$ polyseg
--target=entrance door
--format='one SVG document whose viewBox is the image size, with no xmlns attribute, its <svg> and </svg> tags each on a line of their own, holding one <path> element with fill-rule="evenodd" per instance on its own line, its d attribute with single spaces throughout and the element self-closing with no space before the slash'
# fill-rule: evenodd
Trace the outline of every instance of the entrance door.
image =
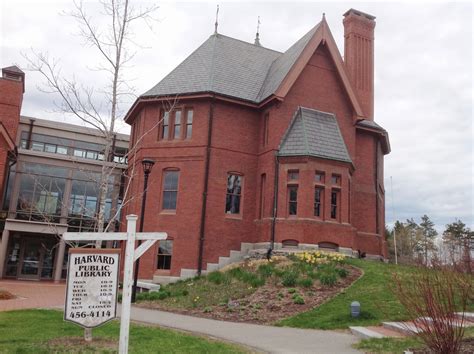
<svg viewBox="0 0 474 354">
<path fill-rule="evenodd" d="M 39 275 L 40 265 L 42 261 L 41 241 L 33 238 L 28 238 L 27 242 L 23 242 L 23 249 L 22 256 L 20 259 L 20 271 L 19 278 L 39 279 L 40 273 Z"/>
</svg>

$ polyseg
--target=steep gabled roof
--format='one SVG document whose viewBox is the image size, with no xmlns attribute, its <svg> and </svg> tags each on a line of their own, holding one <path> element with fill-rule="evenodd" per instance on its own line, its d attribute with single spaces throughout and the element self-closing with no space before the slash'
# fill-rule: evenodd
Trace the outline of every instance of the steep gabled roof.
<svg viewBox="0 0 474 354">
<path fill-rule="evenodd" d="M 131 117 L 141 102 L 172 96 L 181 96 L 201 94 L 215 94 L 243 101 L 253 105 L 260 105 L 273 97 L 283 99 L 289 91 L 320 44 L 327 46 L 328 50 L 357 117 L 364 117 L 362 110 L 354 90 L 351 85 L 341 56 L 324 17 L 322 21 L 314 27 L 284 53 L 279 52 L 219 34 L 215 34 L 211 36 L 158 84 L 138 98 L 127 114 L 125 120 Z"/>
<path fill-rule="evenodd" d="M 333 114 L 302 107 L 299 107 L 295 114 L 291 123 L 281 142 L 278 156 L 310 156 L 339 161 L 353 163 L 352 162 L 340 131 L 336 118 Z"/>
<path fill-rule="evenodd" d="M 267 75 L 268 69 L 274 60 L 279 57 L 281 53 L 219 34 L 214 34 L 152 89 L 146 92 L 142 97 L 212 92 L 245 100 L 255 102 Z"/>
</svg>

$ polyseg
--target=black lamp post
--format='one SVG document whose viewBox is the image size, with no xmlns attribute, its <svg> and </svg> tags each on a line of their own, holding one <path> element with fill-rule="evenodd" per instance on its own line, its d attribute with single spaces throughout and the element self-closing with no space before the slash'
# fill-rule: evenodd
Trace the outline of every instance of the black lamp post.
<svg viewBox="0 0 474 354">
<path fill-rule="evenodd" d="M 144 222 L 144 213 L 145 209 L 147 192 L 148 182 L 148 178 L 153 166 L 156 162 L 154 160 L 147 158 L 142 159 L 142 164 L 144 172 L 144 183 L 142 200 L 141 211 L 140 217 L 139 232 L 143 232 Z M 139 259 L 136 260 L 134 275 L 134 282 L 132 291 L 131 302 L 135 304 L 136 297 L 136 293 L 138 277 L 139 269 Z M 139 246 L 142 241 L 138 241 Z"/>
</svg>

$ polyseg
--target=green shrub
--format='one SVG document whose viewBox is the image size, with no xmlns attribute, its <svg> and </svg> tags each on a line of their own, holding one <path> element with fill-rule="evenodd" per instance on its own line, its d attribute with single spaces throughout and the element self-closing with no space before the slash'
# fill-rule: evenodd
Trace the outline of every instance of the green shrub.
<svg viewBox="0 0 474 354">
<path fill-rule="evenodd" d="M 225 281 L 225 277 L 224 273 L 217 271 L 213 271 L 207 275 L 207 280 L 213 283 L 218 285 L 223 283 Z"/>
<path fill-rule="evenodd" d="M 263 277 L 267 277 L 265 278 L 272 276 L 272 275 L 274 271 L 274 266 L 271 264 L 263 264 L 258 267 L 258 273 Z"/>
<path fill-rule="evenodd" d="M 298 281 L 298 285 L 299 285 L 306 288 L 310 288 L 313 284 L 313 280 L 310 278 L 303 278 Z"/>
<path fill-rule="evenodd" d="M 288 291 L 289 294 L 292 294 L 296 292 L 296 289 L 294 288 L 289 288 Z"/>
<path fill-rule="evenodd" d="M 338 275 L 342 278 L 346 278 L 348 274 L 348 271 L 346 269 L 342 268 L 336 268 L 336 271 Z"/>
<path fill-rule="evenodd" d="M 239 267 L 232 269 L 227 273 L 231 276 L 254 287 L 258 287 L 263 285 L 265 284 L 265 280 L 258 275 L 254 273 L 250 272 L 244 270 Z"/>
<path fill-rule="evenodd" d="M 203 311 L 204 313 L 208 313 L 212 312 L 212 307 L 208 306 L 204 308 Z"/>
<path fill-rule="evenodd" d="M 333 272 L 325 271 L 327 272 L 321 272 L 319 275 L 319 280 L 321 283 L 322 284 L 326 286 L 333 286 L 337 281 L 337 275 L 335 271 Z"/>
<path fill-rule="evenodd" d="M 310 277 L 312 279 L 317 279 L 319 276 L 317 272 L 313 271 L 309 272 L 308 271 L 307 276 Z"/>
<path fill-rule="evenodd" d="M 169 291 L 165 290 L 160 290 L 159 292 L 153 293 L 158 295 L 155 295 L 158 300 L 163 300 L 167 298 L 171 295 Z"/>
<path fill-rule="evenodd" d="M 282 285 L 286 287 L 292 287 L 296 285 L 298 280 L 298 274 L 295 270 L 289 269 L 285 271 L 282 276 Z"/>
<path fill-rule="evenodd" d="M 299 295 L 295 296 L 294 295 L 293 302 L 296 304 L 304 304 L 305 302 L 303 297 L 302 296 L 298 294 Z"/>
</svg>

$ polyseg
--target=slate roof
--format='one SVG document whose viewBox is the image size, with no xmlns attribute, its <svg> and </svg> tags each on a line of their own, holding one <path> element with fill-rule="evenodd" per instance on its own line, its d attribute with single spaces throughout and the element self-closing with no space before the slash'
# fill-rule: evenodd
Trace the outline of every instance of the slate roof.
<svg viewBox="0 0 474 354">
<path fill-rule="evenodd" d="M 302 107 L 299 107 L 295 114 L 291 123 L 280 144 L 279 156 L 310 156 L 340 161 L 352 163 L 338 125 L 336 118 L 333 114 Z"/>
<path fill-rule="evenodd" d="M 375 122 L 370 120 L 364 120 L 366 119 L 358 121 L 356 125 L 359 126 L 366 127 L 382 131 L 382 132 L 386 132 L 386 130 L 381 126 Z"/>
<path fill-rule="evenodd" d="M 252 102 L 259 103 L 275 92 L 318 28 L 319 23 L 284 53 L 279 52 L 219 34 L 213 34 L 198 48 L 161 81 L 151 89 L 140 97 L 150 97 L 208 92 L 212 92 Z"/>
<path fill-rule="evenodd" d="M 16 72 L 17 73 L 24 74 L 24 72 L 16 66 L 14 65 L 15 66 L 11 66 L 3 68 L 2 67 L 2 71 Z"/>
</svg>

